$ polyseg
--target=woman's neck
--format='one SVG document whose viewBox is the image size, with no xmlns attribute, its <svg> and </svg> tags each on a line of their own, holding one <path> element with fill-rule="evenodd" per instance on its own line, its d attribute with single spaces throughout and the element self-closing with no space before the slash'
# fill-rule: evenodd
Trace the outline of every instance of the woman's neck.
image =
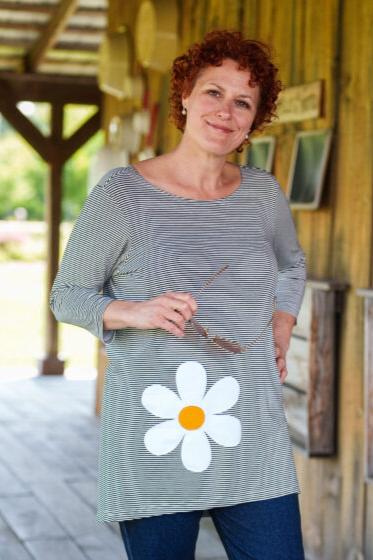
<svg viewBox="0 0 373 560">
<path fill-rule="evenodd" d="M 163 164 L 178 183 L 186 186 L 191 190 L 202 195 L 217 196 L 224 190 L 239 184 L 240 178 L 240 172 L 238 167 L 226 161 L 225 155 L 220 156 L 202 151 L 197 149 L 193 146 L 187 145 L 182 141 L 174 150 L 162 156 Z"/>
</svg>

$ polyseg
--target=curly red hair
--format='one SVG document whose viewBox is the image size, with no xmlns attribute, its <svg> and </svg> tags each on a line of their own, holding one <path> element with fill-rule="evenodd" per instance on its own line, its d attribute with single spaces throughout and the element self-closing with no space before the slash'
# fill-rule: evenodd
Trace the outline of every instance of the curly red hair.
<svg viewBox="0 0 373 560">
<path fill-rule="evenodd" d="M 251 74 L 250 86 L 258 85 L 260 90 L 260 100 L 257 112 L 251 130 L 260 130 L 276 116 L 276 102 L 278 95 L 282 88 L 281 82 L 277 77 L 278 70 L 271 60 L 271 48 L 261 41 L 245 39 L 240 31 L 215 30 L 206 34 L 202 42 L 193 44 L 186 53 L 179 56 L 174 60 L 171 71 L 170 94 L 169 98 L 170 106 L 170 117 L 179 130 L 184 130 L 186 118 L 182 113 L 182 95 L 187 96 L 191 93 L 200 71 L 209 66 L 220 66 L 225 58 L 231 59 L 237 62 L 240 70 L 249 70 Z"/>
</svg>

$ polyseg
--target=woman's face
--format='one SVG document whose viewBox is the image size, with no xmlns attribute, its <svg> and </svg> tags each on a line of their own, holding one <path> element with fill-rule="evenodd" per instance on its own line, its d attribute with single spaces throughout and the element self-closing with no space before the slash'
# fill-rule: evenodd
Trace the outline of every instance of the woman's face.
<svg viewBox="0 0 373 560">
<path fill-rule="evenodd" d="M 260 99 L 259 86 L 249 86 L 250 74 L 249 70 L 239 70 L 236 62 L 230 59 L 224 59 L 221 66 L 210 66 L 202 70 L 197 79 L 191 94 L 183 99 L 183 104 L 187 111 L 184 135 L 195 142 L 203 149 L 217 155 L 225 155 L 233 151 L 242 144 L 247 133 L 249 133 L 256 114 Z"/>
</svg>

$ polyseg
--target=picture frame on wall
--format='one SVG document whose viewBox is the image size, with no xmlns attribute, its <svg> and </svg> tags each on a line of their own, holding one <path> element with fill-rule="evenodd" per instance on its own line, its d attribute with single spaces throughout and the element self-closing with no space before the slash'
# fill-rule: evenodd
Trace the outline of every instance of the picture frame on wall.
<svg viewBox="0 0 373 560">
<path fill-rule="evenodd" d="M 251 167 L 257 167 L 271 173 L 273 165 L 276 140 L 274 136 L 264 136 L 252 139 L 250 147 L 243 153 L 244 155 L 242 163 Z"/>
<path fill-rule="evenodd" d="M 288 185 L 287 191 L 289 203 L 292 208 L 307 209 L 313 210 L 319 208 L 331 144 L 332 133 L 331 129 L 322 129 L 318 130 L 299 132 L 296 134 L 289 172 Z"/>
</svg>

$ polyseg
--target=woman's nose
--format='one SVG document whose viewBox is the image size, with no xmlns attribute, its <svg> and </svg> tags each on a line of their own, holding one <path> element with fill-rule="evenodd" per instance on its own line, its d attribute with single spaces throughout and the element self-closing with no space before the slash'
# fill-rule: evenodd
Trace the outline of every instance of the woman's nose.
<svg viewBox="0 0 373 560">
<path fill-rule="evenodd" d="M 217 116 L 220 118 L 229 118 L 231 115 L 231 104 L 229 101 L 226 101 L 222 102 L 218 110 L 217 111 Z"/>
</svg>

